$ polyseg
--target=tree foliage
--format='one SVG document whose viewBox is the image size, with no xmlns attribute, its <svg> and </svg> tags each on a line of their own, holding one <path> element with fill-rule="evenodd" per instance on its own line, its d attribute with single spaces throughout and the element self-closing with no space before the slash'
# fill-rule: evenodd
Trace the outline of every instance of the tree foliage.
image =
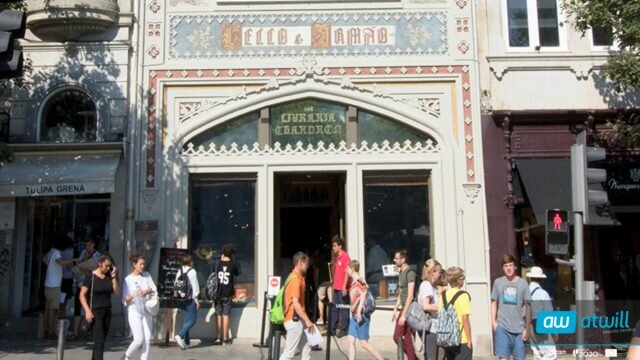
<svg viewBox="0 0 640 360">
<path fill-rule="evenodd" d="M 635 91 L 640 90 L 640 0 L 572 0 L 565 3 L 564 8 L 567 13 L 572 16 L 575 28 L 584 34 L 589 28 L 595 28 L 611 30 L 618 51 L 612 51 L 604 68 L 604 77 L 611 81 L 619 92 Z"/>
</svg>

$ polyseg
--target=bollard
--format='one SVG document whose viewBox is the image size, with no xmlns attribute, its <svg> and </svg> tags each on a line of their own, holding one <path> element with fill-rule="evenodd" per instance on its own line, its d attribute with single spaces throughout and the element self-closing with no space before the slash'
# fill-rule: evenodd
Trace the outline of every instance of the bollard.
<svg viewBox="0 0 640 360">
<path fill-rule="evenodd" d="M 404 359 L 403 348 L 403 344 L 404 336 L 400 336 L 402 337 L 397 338 L 397 358 L 398 360 L 402 360 Z"/>
<path fill-rule="evenodd" d="M 280 357 L 280 344 L 282 332 L 279 330 L 275 330 L 274 333 L 273 342 L 274 340 L 273 351 L 273 359 L 279 359 Z"/>
<path fill-rule="evenodd" d="M 59 360 L 63 360 L 64 358 L 64 348 L 66 328 L 66 319 L 59 319 L 58 343 L 56 359 Z"/>
<path fill-rule="evenodd" d="M 274 326 L 271 322 L 270 325 L 269 334 L 267 339 L 268 347 L 268 360 L 272 360 L 273 358 L 273 340 Z"/>
<path fill-rule="evenodd" d="M 265 291 L 264 294 L 262 317 L 261 329 L 260 336 L 260 341 L 261 342 L 252 344 L 255 347 L 259 347 L 263 348 L 265 347 L 269 347 L 269 345 L 265 344 L 264 337 L 265 326 L 266 322 L 266 318 L 267 306 L 269 302 L 269 299 L 267 295 L 267 291 Z"/>
<path fill-rule="evenodd" d="M 331 319 L 332 313 L 333 303 L 329 302 L 327 306 L 327 313 L 326 311 L 327 319 L 327 332 L 326 337 L 327 335 L 326 352 L 326 360 L 330 360 L 331 346 L 332 328 Z"/>
</svg>

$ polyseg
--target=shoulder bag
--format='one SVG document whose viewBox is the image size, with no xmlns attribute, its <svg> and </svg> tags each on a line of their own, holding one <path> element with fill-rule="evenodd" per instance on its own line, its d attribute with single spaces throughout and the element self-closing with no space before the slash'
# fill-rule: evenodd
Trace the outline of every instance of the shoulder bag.
<svg viewBox="0 0 640 360">
<path fill-rule="evenodd" d="M 159 311 L 159 298 L 156 292 L 149 294 L 144 304 L 146 310 L 150 315 L 155 316 L 156 316 Z M 147 285 L 149 285 L 148 280 L 147 281 Z M 151 275 L 147 273 L 148 277 L 149 276 Z"/>
</svg>

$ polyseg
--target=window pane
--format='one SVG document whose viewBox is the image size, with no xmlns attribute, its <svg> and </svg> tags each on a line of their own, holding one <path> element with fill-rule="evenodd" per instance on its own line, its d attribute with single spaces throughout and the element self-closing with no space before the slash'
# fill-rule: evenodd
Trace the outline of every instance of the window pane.
<svg viewBox="0 0 640 360">
<path fill-rule="evenodd" d="M 197 148 L 202 145 L 207 148 L 214 143 L 218 149 L 223 145 L 229 148 L 234 142 L 239 146 L 247 145 L 251 146 L 258 141 L 258 113 L 252 113 L 238 119 L 227 122 L 195 137 L 191 142 Z"/>
<path fill-rule="evenodd" d="M 412 143 L 421 142 L 429 138 L 423 134 L 396 121 L 392 121 L 388 119 L 369 113 L 362 111 L 358 111 L 358 133 L 360 142 L 366 141 L 370 144 L 375 143 L 381 144 L 386 140 L 392 143 L 398 142 L 402 143 L 407 140 L 411 141 Z"/>
<path fill-rule="evenodd" d="M 613 43 L 613 34 L 611 29 L 603 27 L 597 26 L 593 26 L 592 29 L 593 46 L 611 46 Z"/>
<path fill-rule="evenodd" d="M 85 142 L 96 141 L 97 135 L 97 115 L 95 103 L 88 95 L 78 90 L 63 90 L 52 96 L 47 103 L 43 111 L 43 117 L 40 129 L 40 141 L 61 143 L 68 142 Z"/>
<path fill-rule="evenodd" d="M 400 249 L 407 249 L 410 265 L 419 270 L 423 269 L 419 264 L 431 257 L 431 243 L 430 239 L 428 171 L 408 171 L 365 172 L 364 177 L 364 216 L 366 247 L 366 278 L 373 292 L 382 298 L 392 300 L 396 298 L 397 292 L 397 277 L 383 277 L 381 266 L 385 264 L 391 264 L 393 252 Z"/>
<path fill-rule="evenodd" d="M 556 0 L 538 0 L 538 21 L 540 44 L 542 46 L 559 46 L 559 29 L 557 5 Z"/>
<path fill-rule="evenodd" d="M 346 106 L 313 100 L 305 100 L 272 107 L 270 111 L 271 139 L 272 144 L 278 142 L 283 146 L 288 144 L 294 145 L 298 142 L 305 144 L 316 144 L 320 141 L 324 142 L 325 146 L 331 143 L 337 145 L 342 141 L 346 141 L 346 133 L 345 122 Z"/>
<path fill-rule="evenodd" d="M 508 0 L 507 3 L 509 36 L 509 46 L 514 47 L 529 47 L 528 14 L 526 0 Z"/>
<path fill-rule="evenodd" d="M 231 175 L 226 177 L 196 178 L 191 185 L 190 211 L 191 231 L 191 248 L 193 255 L 195 267 L 202 278 L 201 287 L 204 287 L 206 277 L 210 273 L 214 262 L 219 256 L 221 248 L 226 244 L 233 244 L 236 250 L 235 259 L 241 268 L 241 273 L 235 280 L 235 295 L 233 299 L 233 305 L 242 305 L 255 302 L 255 176 L 249 179 Z"/>
</svg>

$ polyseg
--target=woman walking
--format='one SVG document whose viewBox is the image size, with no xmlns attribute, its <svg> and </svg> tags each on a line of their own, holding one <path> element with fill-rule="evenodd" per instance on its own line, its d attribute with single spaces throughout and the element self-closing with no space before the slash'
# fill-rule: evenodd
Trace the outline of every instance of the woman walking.
<svg viewBox="0 0 640 360">
<path fill-rule="evenodd" d="M 442 270 L 441 264 L 436 259 L 430 259 L 425 262 L 422 273 L 422 280 L 417 298 L 418 303 L 424 311 L 429 313 L 431 318 L 431 328 L 424 333 L 423 343 L 424 355 L 425 360 L 437 360 L 438 356 L 437 335 L 435 331 L 437 324 L 437 317 L 438 307 L 441 297 L 438 287 L 441 278 Z"/>
<path fill-rule="evenodd" d="M 373 345 L 369 343 L 369 331 L 370 319 L 363 313 L 363 309 L 368 289 L 366 282 L 359 274 L 360 263 L 356 260 L 352 260 L 348 263 L 347 272 L 348 276 L 353 280 L 349 292 L 351 307 L 351 317 L 348 332 L 349 354 L 349 360 L 355 360 L 356 352 L 355 341 L 358 339 L 362 348 L 370 353 L 376 360 L 382 360 L 383 358 Z"/>
<path fill-rule="evenodd" d="M 145 303 L 149 295 L 156 293 L 157 289 L 149 273 L 144 271 L 145 265 L 145 261 L 142 255 L 136 254 L 130 255 L 130 260 L 132 267 L 132 272 L 125 279 L 123 286 L 123 302 L 127 310 L 128 321 L 133 337 L 133 341 L 125 352 L 124 359 L 128 360 L 135 350 L 141 348 L 142 353 L 140 359 L 147 360 L 149 355 L 152 324 L 152 315 L 145 308 Z"/>
<path fill-rule="evenodd" d="M 182 303 L 179 305 L 183 321 L 182 327 L 178 334 L 174 338 L 182 350 L 186 350 L 190 344 L 189 330 L 195 325 L 197 318 L 197 311 L 200 307 L 198 298 L 200 291 L 199 283 L 197 277 L 196 271 L 193 267 L 193 261 L 191 255 L 186 255 L 181 260 L 182 266 L 178 274 L 178 278 L 187 277 L 188 281 L 188 290 Z"/>
<path fill-rule="evenodd" d="M 80 296 L 80 301 L 85 313 L 85 318 L 87 322 L 93 322 L 93 327 L 94 343 L 92 355 L 92 360 L 102 360 L 106 338 L 109 330 L 111 319 L 111 294 L 118 294 L 119 290 L 117 275 L 117 269 L 113 264 L 111 258 L 107 255 L 103 255 L 98 258 L 98 266 L 90 275 L 86 277 L 82 286 Z"/>
</svg>

